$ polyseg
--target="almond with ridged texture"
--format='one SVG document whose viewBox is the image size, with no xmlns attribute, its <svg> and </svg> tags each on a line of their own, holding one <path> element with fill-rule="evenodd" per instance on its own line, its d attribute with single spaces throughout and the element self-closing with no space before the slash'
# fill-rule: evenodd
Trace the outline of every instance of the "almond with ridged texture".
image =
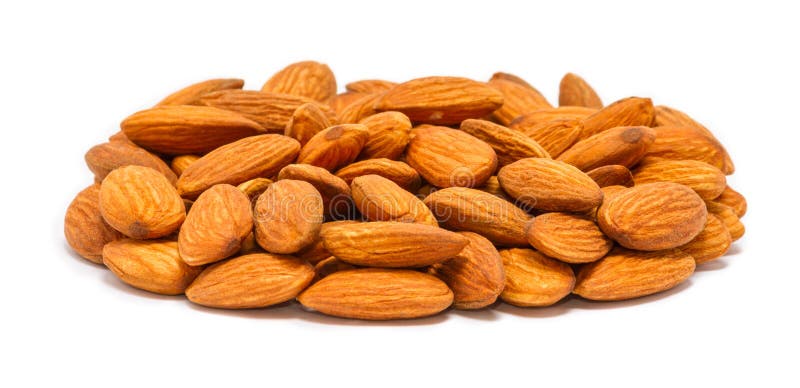
<svg viewBox="0 0 800 388">
<path fill-rule="evenodd" d="M 637 184 L 660 182 L 672 182 L 681 184 L 692 189 L 705 200 L 711 200 L 719 196 L 727 187 L 725 175 L 719 169 L 704 162 L 689 160 L 649 160 L 639 165 L 633 172 L 634 180 Z"/>
<path fill-rule="evenodd" d="M 490 82 L 498 80 L 503 80 L 508 81 L 524 86 L 528 88 L 534 89 L 532 85 L 531 85 L 526 81 L 522 78 L 516 75 L 508 73 L 502 72 L 497 72 L 492 75 L 489 81 Z"/>
<path fill-rule="evenodd" d="M 600 110 L 593 108 L 582 107 L 576 106 L 564 106 L 552 108 L 543 109 L 527 113 L 514 119 L 509 125 L 511 128 L 528 128 L 555 120 L 582 120 L 598 112 Z"/>
<path fill-rule="evenodd" d="M 469 239 L 470 243 L 453 258 L 443 263 L 431 266 L 429 272 L 444 281 L 452 291 L 454 295 L 453 308 L 466 310 L 479 309 L 493 304 L 504 288 L 505 282 L 505 277 L 502 260 L 497 250 L 491 242 L 481 235 L 470 232 L 459 232 L 459 234 Z"/>
<path fill-rule="evenodd" d="M 326 129 L 318 133 L 307 142 L 301 150 L 296 163 L 309 164 L 324 168 L 330 171 L 334 171 L 339 168 L 353 162 L 360 152 L 369 137 L 369 133 L 366 126 L 358 124 L 341 124 Z"/>
<path fill-rule="evenodd" d="M 523 246 L 528 244 L 525 234 L 526 224 L 531 218 L 527 213 L 513 204 L 494 195 L 475 189 L 454 187 L 436 191 L 427 196 L 424 201 L 443 226 L 451 229 L 475 232 L 487 238 L 495 244 L 505 246 Z"/>
<path fill-rule="evenodd" d="M 349 185 L 342 179 L 332 174 L 327 170 L 323 168 L 304 164 L 293 164 L 283 168 L 278 175 L 278 180 L 282 180 L 286 179 L 304 181 L 310 183 L 318 191 L 322 198 L 324 215 L 329 218 L 340 219 L 349 215 L 352 204 L 351 190 Z"/>
<path fill-rule="evenodd" d="M 614 301 L 631 299 L 653 294 L 671 289 L 686 280 L 695 270 L 695 260 L 689 255 L 678 250 L 671 250 L 651 252 L 645 252 L 629 250 L 622 248 L 615 248 L 608 256 L 596 262 L 585 265 L 577 273 L 577 283 L 573 292 L 586 299 L 601 301 Z"/>
<path fill-rule="evenodd" d="M 280 254 L 290 254 L 295 253 L 308 246 L 318 237 L 323 220 L 323 205 L 322 198 L 317 190 L 308 182 L 287 179 L 277 181 L 269 186 L 259 197 L 255 205 L 254 214 L 256 237 L 258 244 L 268 252 Z"/>
<path fill-rule="evenodd" d="M 558 160 L 571 164 L 583 171 L 589 170 L 608 165 L 621 165 L 627 167 L 631 167 L 641 160 L 655 139 L 655 133 L 651 128 L 638 126 L 636 127 L 620 127 L 612 128 L 580 141 L 559 155 Z"/>
<path fill-rule="evenodd" d="M 477 187 L 483 185 L 489 177 L 493 175 L 497 167 L 497 156 L 494 150 L 487 144 L 481 140 L 462 131 L 444 127 L 428 126 L 415 128 L 412 132 L 412 138 L 406 151 L 406 161 L 413 168 L 428 182 L 438 187 Z"/>
<path fill-rule="evenodd" d="M 634 180 L 631 172 L 627 167 L 619 165 L 606 165 L 587 171 L 587 175 L 591 177 L 601 188 L 609 186 L 617 186 L 634 187 Z"/>
<path fill-rule="evenodd" d="M 197 155 L 180 155 L 173 158 L 170 164 L 170 167 L 175 174 L 178 178 L 189 166 L 201 157 Z"/>
<path fill-rule="evenodd" d="M 574 119 L 558 119 L 529 126 L 522 124 L 512 124 L 511 128 L 519 131 L 535 141 L 548 152 L 551 157 L 556 158 L 562 153 L 578 141 L 582 130 L 580 120 Z"/>
<path fill-rule="evenodd" d="M 337 118 L 341 117 L 342 114 L 346 108 L 355 102 L 366 96 L 373 95 L 370 93 L 348 92 L 338 94 L 327 101 L 328 106 L 335 112 Z"/>
<path fill-rule="evenodd" d="M 177 91 L 168 96 L 155 106 L 174 105 L 198 105 L 202 96 L 209 93 L 221 90 L 236 89 L 242 89 L 245 81 L 233 78 L 231 79 L 213 79 L 193 84 Z"/>
<path fill-rule="evenodd" d="M 213 185 L 224 183 L 236 185 L 255 178 L 274 176 L 284 167 L 294 162 L 300 152 L 300 145 L 296 140 L 282 135 L 268 134 L 243 139 L 219 148 L 207 154 L 189 166 L 179 178 L 177 184 L 178 189 L 181 195 L 188 198 L 194 198 Z"/>
<path fill-rule="evenodd" d="M 466 119 L 484 117 L 503 106 L 504 101 L 502 93 L 484 83 L 460 77 L 427 77 L 416 79 L 399 84 L 386 92 L 376 103 L 375 108 L 379 111 L 398 111 L 407 115 L 412 122 L 445 125 L 457 124 Z"/>
<path fill-rule="evenodd" d="M 305 145 L 313 136 L 332 125 L 331 121 L 319 107 L 317 104 L 307 103 L 300 106 L 295 110 L 287 123 L 283 135 L 296 139 L 301 145 Z"/>
<path fill-rule="evenodd" d="M 488 85 L 502 93 L 504 104 L 492 114 L 493 118 L 504 125 L 508 125 L 513 120 L 521 115 L 539 110 L 552 108 L 552 106 L 539 91 L 532 87 L 519 84 L 519 83 L 501 79 L 495 79 L 489 81 Z"/>
<path fill-rule="evenodd" d="M 675 248 L 688 243 L 698 235 L 705 226 L 708 213 L 704 202 L 695 192 L 686 186 L 669 182 L 637 185 L 618 193 L 609 201 L 604 201 L 597 213 L 598 224 L 605 234 L 627 248 L 645 251 L 654 251 Z"/>
<path fill-rule="evenodd" d="M 422 224 L 395 222 L 366 222 L 351 224 L 337 224 L 326 229 L 321 235 L 325 248 L 334 256 L 348 263 L 361 266 L 393 268 L 414 267 L 423 267 L 444 261 L 457 255 L 469 242 L 467 238 L 456 233 L 432 226 Z"/>
<path fill-rule="evenodd" d="M 100 212 L 99 205 L 100 184 L 94 184 L 78 193 L 67 209 L 64 221 L 64 235 L 71 248 L 83 258 L 98 264 L 102 264 L 102 249 L 105 244 L 123 237 L 123 235 L 106 223 Z"/>
<path fill-rule="evenodd" d="M 667 126 L 690 127 L 697 129 L 708 137 L 714 138 L 713 133 L 708 129 L 685 113 L 676 109 L 661 105 L 655 107 L 655 111 L 654 126 L 658 127 Z M 729 163 L 732 170 L 733 168 L 732 162 L 730 162 L 729 158 L 726 154 L 727 163 Z M 730 173 L 734 173 L 731 169 Z"/>
<path fill-rule="evenodd" d="M 368 80 L 364 80 L 356 81 L 349 83 L 345 86 L 347 91 L 351 92 L 370 93 L 376 93 L 383 92 L 387 91 L 397 85 L 397 83 L 389 81 L 374 79 L 370 79 Z"/>
<path fill-rule="evenodd" d="M 405 149 L 410 139 L 410 132 L 412 125 L 408 117 L 399 112 L 390 112 L 392 111 L 375 114 L 367 117 L 358 122 L 367 127 L 369 134 L 369 138 L 357 159 L 361 160 L 379 158 L 398 159 Z"/>
<path fill-rule="evenodd" d="M 188 265 L 181 258 L 178 252 L 178 242 L 166 240 L 140 240 L 122 239 L 107 243 L 103 249 L 103 263 L 122 281 L 134 287 L 155 293 L 167 295 L 178 295 L 182 294 L 203 268 Z"/>
<path fill-rule="evenodd" d="M 694 258 L 696 264 L 700 264 L 720 258 L 728 251 L 732 243 L 732 239 L 730 233 L 724 223 L 715 215 L 709 214 L 705 227 L 692 241 L 687 244 L 680 247 L 680 250 Z"/>
<path fill-rule="evenodd" d="M 707 201 L 706 204 L 708 211 L 708 213 L 717 216 L 725 224 L 731 236 L 733 242 L 743 237 L 745 232 L 745 228 L 732 207 L 713 201 Z"/>
<path fill-rule="evenodd" d="M 743 217 L 747 211 L 747 202 L 744 196 L 730 187 L 731 186 L 726 186 L 722 193 L 719 197 L 715 198 L 714 201 L 731 207 L 739 218 Z"/>
<path fill-rule="evenodd" d="M 314 266 L 316 275 L 315 276 L 315 280 L 320 280 L 336 272 L 355 269 L 358 267 L 340 260 L 335 257 L 331 256 L 327 258 L 320 261 Z"/>
<path fill-rule="evenodd" d="M 483 186 L 476 188 L 482 191 L 493 195 L 504 200 L 511 202 L 514 200 L 502 189 L 496 176 L 491 176 Z"/>
<path fill-rule="evenodd" d="M 675 160 L 697 160 L 711 164 L 727 174 L 733 173 L 729 168 L 727 152 L 721 144 L 714 138 L 707 135 L 695 127 L 681 126 L 665 126 L 654 128 L 656 136 L 654 143 L 648 149 L 647 154 L 648 158 L 654 157 Z"/>
<path fill-rule="evenodd" d="M 581 77 L 572 73 L 566 73 L 560 82 L 559 97 L 559 106 L 580 106 L 599 109 L 603 107 L 602 101 L 593 88 Z"/>
<path fill-rule="evenodd" d="M 264 128 L 256 122 L 234 112 L 207 106 L 164 106 L 138 112 L 126 118 L 121 124 L 122 130 L 131 141 L 144 148 L 159 153 L 173 155 L 200 153 L 205 153 L 245 137 L 257 135 L 265 132 Z"/>
<path fill-rule="evenodd" d="M 411 192 L 405 190 L 390 180 L 378 175 L 365 175 L 353 179 L 351 186 L 353 201 L 360 212 L 370 221 L 392 221 L 416 223 L 438 226 L 437 220 L 425 204 Z"/>
<path fill-rule="evenodd" d="M 572 268 L 567 264 L 551 258 L 531 249 L 514 248 L 499 251 L 501 256 L 506 277 L 506 284 L 500 297 L 505 302 L 518 307 L 541 307 L 553 305 L 570 294 L 575 283 L 575 278 Z"/>
<path fill-rule="evenodd" d="M 133 165 L 149 167 L 160 172 L 173 184 L 177 181 L 177 176 L 163 160 L 143 149 L 129 142 L 114 141 L 93 146 L 85 155 L 85 160 L 89 168 L 94 174 L 96 179 L 100 181 L 111 171 L 122 166 Z"/>
<path fill-rule="evenodd" d="M 317 263 L 331 256 L 331 255 L 324 246 L 321 236 L 327 229 L 336 225 L 359 223 L 358 221 L 350 220 L 341 220 L 337 221 L 333 221 L 325 222 L 321 225 L 320 232 L 316 239 L 306 247 L 294 255 L 313 264 Z"/>
<path fill-rule="evenodd" d="M 304 61 L 295 63 L 289 65 L 272 76 L 263 86 L 261 90 L 263 92 L 281 93 L 305 97 L 318 101 L 323 102 L 336 95 L 337 85 L 335 76 L 331 70 L 327 65 L 313 61 Z"/>
<path fill-rule="evenodd" d="M 339 123 L 346 124 L 353 124 L 358 123 L 362 120 L 378 113 L 375 107 L 376 103 L 383 95 L 383 93 L 362 94 L 358 94 L 362 96 L 346 106 L 337 116 Z"/>
<path fill-rule="evenodd" d="M 655 111 L 651 99 L 647 98 L 633 97 L 629 97 L 617 101 L 607 106 L 593 114 L 583 119 L 581 139 L 585 139 L 611 128 L 629 126 L 644 126 L 648 127 L 652 125 L 655 115 Z"/>
<path fill-rule="evenodd" d="M 595 261 L 605 256 L 613 246 L 613 242 L 605 236 L 596 223 L 591 219 L 577 215 L 565 213 L 547 213 L 536 217 L 532 220 L 527 231 L 527 238 L 531 245 L 539 251 L 548 256 L 565 262 L 575 264 Z"/>
<path fill-rule="evenodd" d="M 405 163 L 384 158 L 367 159 L 348 165 L 336 172 L 336 176 L 340 177 L 349 184 L 357 177 L 367 175 L 379 175 L 392 181 L 404 189 L 412 192 L 418 189 L 421 184 L 421 179 L 417 171 Z"/>
<path fill-rule="evenodd" d="M 212 265 L 205 269 L 186 290 L 186 296 L 191 302 L 208 307 L 228 309 L 240 309 L 261 308 L 285 302 L 293 299 L 310 284 L 314 277 L 314 268 L 306 262 L 291 256 L 262 253 L 256 253 L 241 256 Z"/>
<path fill-rule="evenodd" d="M 178 240 L 180 256 L 188 264 L 195 266 L 212 263 L 234 255 L 239 251 L 245 238 L 252 233 L 253 222 L 249 198 L 240 190 L 233 186 L 226 184 L 220 184 L 211 187 L 200 195 L 191 208 L 180 230 Z"/>
<path fill-rule="evenodd" d="M 117 230 L 129 237 L 137 239 L 150 239 L 166 236 L 178 229 L 185 219 L 186 213 L 183 201 L 174 187 L 161 173 L 148 167 L 136 166 L 125 166 L 112 171 L 103 181 L 100 191 L 100 211 L 107 223 Z"/>
<path fill-rule="evenodd" d="M 333 273 L 313 285 L 297 297 L 298 301 L 304 306 L 324 314 L 338 317 L 368 320 L 382 320 L 419 318 L 436 314 L 448 308 L 453 303 L 453 293 L 445 283 L 433 276 L 415 271 L 407 270 L 375 269 L 357 269 Z"/>
<path fill-rule="evenodd" d="M 588 210 L 599 205 L 603 196 L 599 186 L 587 175 L 575 167 L 563 162 L 540 158 L 530 158 L 517 161 L 500 169 L 497 176 L 502 189 L 519 203 L 531 208 L 548 211 L 561 211 L 578 212 Z"/>
<path fill-rule="evenodd" d="M 549 153 L 533 139 L 518 131 L 485 120 L 473 119 L 463 120 L 460 126 L 461 130 L 483 141 L 493 148 L 498 158 L 498 166 L 501 167 L 521 159 L 533 157 L 546 158 L 550 158 Z"/>
<path fill-rule="evenodd" d="M 335 119 L 335 113 L 328 107 L 311 99 L 289 94 L 271 93 L 246 90 L 227 90 L 206 94 L 201 100 L 202 104 L 211 107 L 215 107 L 237 113 L 261 125 L 267 133 L 284 133 L 286 127 L 294 112 L 301 106 L 309 103 L 315 105 L 330 119 Z"/>
<path fill-rule="evenodd" d="M 243 182 L 236 187 L 245 194 L 254 205 L 255 201 L 273 182 L 272 180 L 265 178 L 256 178 Z"/>
</svg>

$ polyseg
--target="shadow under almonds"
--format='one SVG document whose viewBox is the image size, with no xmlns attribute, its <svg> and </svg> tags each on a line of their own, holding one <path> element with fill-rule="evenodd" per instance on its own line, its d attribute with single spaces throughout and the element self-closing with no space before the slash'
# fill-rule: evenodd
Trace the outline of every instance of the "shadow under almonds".
<svg viewBox="0 0 800 388">
<path fill-rule="evenodd" d="M 204 313 L 215 314 L 239 318 L 252 319 L 263 319 L 267 320 L 280 319 L 297 319 L 299 315 L 303 313 L 298 304 L 292 301 L 287 302 L 263 308 L 245 309 L 221 309 L 208 307 L 196 304 L 186 300 L 187 305 L 192 309 Z"/>
<path fill-rule="evenodd" d="M 474 320 L 491 322 L 500 319 L 497 308 L 502 302 L 497 302 L 492 305 L 480 309 L 468 310 L 461 310 L 452 308 L 444 314 L 450 314 L 461 317 Z"/>
<path fill-rule="evenodd" d="M 95 263 L 77 254 L 65 241 L 62 245 L 69 256 L 73 259 L 78 262 L 89 267 L 105 270 L 107 268 L 102 264 Z"/>
<path fill-rule="evenodd" d="M 726 268 L 728 265 L 727 261 L 721 259 L 717 259 L 712 261 L 697 265 L 695 271 L 696 272 L 717 271 Z"/>
<path fill-rule="evenodd" d="M 554 305 L 543 307 L 519 307 L 502 302 L 499 303 L 496 307 L 496 311 L 508 314 L 529 318 L 547 318 L 559 316 L 565 314 L 570 310 L 571 306 L 569 305 L 571 300 L 576 297 L 572 295 L 569 295 Z"/>
</svg>

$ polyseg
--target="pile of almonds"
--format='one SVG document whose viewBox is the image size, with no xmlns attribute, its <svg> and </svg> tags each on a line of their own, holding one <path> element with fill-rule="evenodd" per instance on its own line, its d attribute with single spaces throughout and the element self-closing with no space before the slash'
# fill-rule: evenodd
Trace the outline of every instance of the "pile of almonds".
<svg viewBox="0 0 800 388">
<path fill-rule="evenodd" d="M 106 266 L 126 284 L 158 294 L 184 294 L 194 304 L 227 309 L 261 308 L 297 299 L 305 308 L 340 317 L 381 320 L 429 316 L 447 309 L 480 309 L 501 301 L 518 306 L 549 306 L 571 294 L 597 301 L 625 300 L 668 290 L 690 277 L 697 265 L 722 257 L 745 230 L 740 220 L 747 208 L 744 197 L 726 185 L 726 176 L 735 171 L 727 151 L 708 129 L 676 109 L 653 105 L 649 98 L 629 97 L 604 106 L 594 90 L 580 77 L 568 73 L 560 83 L 559 107 L 552 106 L 536 89 L 515 75 L 497 72 L 487 83 L 454 77 L 425 77 L 401 83 L 378 80 L 352 81 L 340 95 L 334 75 L 325 64 L 309 61 L 292 64 L 272 76 L 259 91 L 244 89 L 240 79 L 212 79 L 177 91 L 152 108 L 129 115 L 108 142 L 92 147 L 84 156 L 96 182 L 78 194 L 66 211 L 65 232 L 68 243 L 81 257 Z"/>
</svg>

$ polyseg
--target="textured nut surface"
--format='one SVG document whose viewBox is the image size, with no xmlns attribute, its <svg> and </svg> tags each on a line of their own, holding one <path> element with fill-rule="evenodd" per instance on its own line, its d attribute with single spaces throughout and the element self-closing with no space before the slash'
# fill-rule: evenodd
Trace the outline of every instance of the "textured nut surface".
<svg viewBox="0 0 800 388">
<path fill-rule="evenodd" d="M 105 244 L 123 237 L 123 235 L 106 223 L 101 214 L 99 207 L 100 184 L 94 184 L 79 192 L 70 204 L 66 212 L 64 223 L 64 232 L 66 240 L 72 249 L 82 257 L 98 264 L 102 263 L 102 249 Z"/>
<path fill-rule="evenodd" d="M 249 90 L 225 90 L 206 94 L 201 99 L 201 104 L 233 112 L 257 123 L 267 132 L 282 134 L 295 111 L 301 106 L 310 103 L 316 105 L 330 119 L 335 118 L 335 113 L 328 107 L 311 99 L 300 96 L 287 94 L 262 92 Z"/>
<path fill-rule="evenodd" d="M 298 163 L 309 164 L 327 169 L 333 171 L 354 161 L 370 136 L 366 126 L 358 124 L 343 124 L 328 128 L 318 133 L 307 142 L 301 150 L 297 160 Z"/>
<path fill-rule="evenodd" d="M 655 116 L 655 112 L 652 100 L 648 98 L 633 97 L 629 97 L 617 101 L 603 108 L 590 116 L 586 117 L 581 124 L 583 128 L 581 138 L 585 139 L 611 128 L 627 126 L 651 126 Z"/>
<path fill-rule="evenodd" d="M 103 263 L 122 281 L 134 287 L 159 294 L 172 295 L 183 294 L 188 285 L 192 282 L 202 269 L 201 267 L 194 267 L 187 264 L 182 260 L 178 252 L 178 243 L 174 241 L 162 240 L 142 240 L 121 239 L 106 244 L 103 249 Z"/>
<path fill-rule="evenodd" d="M 543 109 L 553 108 L 552 106 L 541 93 L 530 85 L 523 85 L 519 83 L 503 79 L 494 79 L 489 81 L 488 85 L 497 90 L 503 95 L 503 105 L 492 113 L 492 117 L 503 125 L 507 125 L 513 120 L 521 115 Z"/>
<path fill-rule="evenodd" d="M 501 167 L 521 159 L 533 157 L 550 158 L 549 153 L 533 139 L 519 132 L 497 124 L 485 120 L 469 119 L 461 123 L 460 129 L 465 132 L 485 142 L 494 149 L 498 159 L 498 165 Z"/>
<path fill-rule="evenodd" d="M 454 308 L 461 309 L 478 309 L 493 304 L 504 288 L 505 282 L 505 276 L 501 257 L 491 241 L 478 234 L 470 232 L 458 232 L 469 240 L 469 244 L 453 258 L 443 263 L 431 266 L 430 273 L 444 281 L 452 291 L 454 295 Z"/>
<path fill-rule="evenodd" d="M 327 65 L 313 61 L 304 61 L 295 63 L 289 65 L 272 76 L 263 86 L 261 90 L 263 92 L 281 93 L 299 96 L 309 98 L 317 101 L 324 102 L 336 94 L 337 84 L 334 74 Z"/>
<path fill-rule="evenodd" d="M 566 73 L 560 82 L 559 89 L 559 106 L 581 106 L 599 109 L 603 107 L 601 99 L 590 85 L 581 77 L 572 73 Z"/>
<path fill-rule="evenodd" d="M 720 258 L 728 251 L 732 243 L 731 235 L 727 228 L 720 218 L 712 214 L 709 214 L 707 221 L 702 231 L 691 241 L 687 244 L 680 247 L 680 250 L 694 258 L 696 264 L 700 264 Z"/>
<path fill-rule="evenodd" d="M 633 176 L 630 170 L 624 166 L 618 165 L 606 165 L 587 171 L 587 175 L 593 179 L 601 188 L 611 186 L 617 186 L 634 187 L 634 181 Z"/>
<path fill-rule="evenodd" d="M 430 183 L 438 187 L 475 187 L 483 185 L 490 176 L 494 174 L 497 167 L 497 156 L 494 150 L 486 143 L 464 132 L 446 127 L 429 126 L 414 128 L 413 137 L 408 147 L 406 157 L 408 164 Z"/>
<path fill-rule="evenodd" d="M 546 150 L 551 157 L 556 158 L 562 153 L 573 145 L 580 137 L 582 129 L 580 120 L 574 119 L 558 119 L 533 125 L 526 125 L 520 122 L 511 123 L 511 128 L 517 130 L 530 137 Z"/>
<path fill-rule="evenodd" d="M 85 155 L 85 160 L 89 168 L 95 175 L 96 180 L 101 181 L 113 170 L 122 166 L 133 165 L 149 167 L 161 173 L 174 185 L 178 177 L 163 160 L 130 142 L 113 141 L 93 146 Z"/>
<path fill-rule="evenodd" d="M 686 114 L 682 112 L 672 108 L 664 106 L 655 106 L 655 114 L 654 125 L 660 127 L 672 126 L 691 127 L 717 142 L 712 132 L 704 126 L 690 117 Z M 723 161 L 723 165 L 721 169 L 725 174 L 729 175 L 734 173 L 735 167 L 731 158 L 727 151 L 720 145 L 720 150 Z"/>
<path fill-rule="evenodd" d="M 558 156 L 558 160 L 571 164 L 583 171 L 588 171 L 600 167 L 610 165 L 621 165 L 627 167 L 631 167 L 641 160 L 655 139 L 655 133 L 651 128 L 638 126 L 640 127 L 618 127 L 609 129 L 578 142 Z"/>
<path fill-rule="evenodd" d="M 344 218 L 350 215 L 352 206 L 352 200 L 350 187 L 344 180 L 332 174 L 327 170 L 323 168 L 310 165 L 298 164 L 292 164 L 283 168 L 278 175 L 279 180 L 289 179 L 303 181 L 310 183 L 320 194 L 322 199 L 324 216 L 333 219 L 339 219 Z"/>
<path fill-rule="evenodd" d="M 287 123 L 283 135 L 296 139 L 301 145 L 305 145 L 313 136 L 332 125 L 331 121 L 317 104 L 307 103 L 300 106 L 295 110 Z"/>
<path fill-rule="evenodd" d="M 377 159 L 369 159 L 356 162 L 345 167 L 336 172 L 336 175 L 349 184 L 357 177 L 367 175 L 378 175 L 390 180 L 407 191 L 414 191 L 418 189 L 421 183 L 421 179 L 417 171 L 404 162 L 396 161 L 384 158 Z"/>
<path fill-rule="evenodd" d="M 570 294 L 575 283 L 575 276 L 571 267 L 567 264 L 545 256 L 538 252 L 531 249 L 514 248 L 500 251 L 506 278 L 506 283 L 500 298 L 505 302 L 519 307 L 539 307 L 552 305 Z"/>
<path fill-rule="evenodd" d="M 215 91 L 231 89 L 241 89 L 244 84 L 244 80 L 232 78 L 230 79 L 212 79 L 193 84 L 179 90 L 171 94 L 158 103 L 157 106 L 172 105 L 198 105 L 202 96 Z"/>
<path fill-rule="evenodd" d="M 725 175 L 715 167 L 703 162 L 691 160 L 653 160 L 643 162 L 633 172 L 634 181 L 638 184 L 642 184 L 658 182 L 672 182 L 684 185 L 694 190 L 702 199 L 711 200 L 721 195 L 727 186 Z"/>
<path fill-rule="evenodd" d="M 323 221 L 323 203 L 319 192 L 308 182 L 286 179 L 272 183 L 259 197 L 254 208 L 254 214 L 256 237 L 258 244 L 268 252 L 279 254 L 291 254 L 299 251 L 312 243 L 318 235 Z"/>
<path fill-rule="evenodd" d="M 575 167 L 563 162 L 541 158 L 530 158 L 520 160 L 501 168 L 497 175 L 502 189 L 518 202 L 532 208 L 550 211 L 571 211 L 576 212 L 588 210 L 599 205 L 603 196 L 599 186 L 587 175 Z"/>
<path fill-rule="evenodd" d="M 613 243 L 609 238 L 605 236 L 594 221 L 585 217 L 564 213 L 547 213 L 536 217 L 532 220 L 528 228 L 527 237 L 532 246 L 547 256 L 569 263 L 585 263 L 595 261 L 603 257 L 611 250 Z"/>
<path fill-rule="evenodd" d="M 390 111 L 374 114 L 360 120 L 359 123 L 366 126 L 369 133 L 369 139 L 365 144 L 358 158 L 359 160 L 378 158 L 397 159 L 404 151 L 410 139 L 410 132 L 412 124 L 408 117 L 402 113 Z"/>
<path fill-rule="evenodd" d="M 425 204 L 413 194 L 405 190 L 392 181 L 377 175 L 365 175 L 354 179 L 351 185 L 353 200 L 356 206 L 363 215 L 371 221 L 392 221 L 420 223 L 438 227 L 437 220 Z"/>
</svg>

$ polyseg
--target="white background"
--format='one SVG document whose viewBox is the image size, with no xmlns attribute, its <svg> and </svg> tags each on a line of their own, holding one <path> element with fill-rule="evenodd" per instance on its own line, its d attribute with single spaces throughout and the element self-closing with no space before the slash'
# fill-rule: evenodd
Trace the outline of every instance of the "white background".
<svg viewBox="0 0 800 388">
<path fill-rule="evenodd" d="M 674 2 L 647 5 L 642 2 L 457 2 L 440 4 L 431 0 L 356 4 L 342 2 L 259 2 L 247 7 L 230 1 L 206 4 L 199 2 L 5 2 L 0 6 L 2 150 L 0 293 L 0 386 L 294 386 L 427 386 L 432 384 L 491 386 L 798 386 L 798 281 L 800 274 L 798 247 L 798 90 L 798 13 L 790 3 Z M 602 304 L 573 300 L 546 309 L 521 309 L 503 305 L 488 311 L 450 313 L 428 319 L 396 323 L 369 323 L 328 318 L 290 306 L 257 311 L 223 312 L 193 306 L 178 297 L 159 297 L 124 286 L 106 271 L 71 254 L 63 238 L 63 213 L 74 195 L 93 180 L 83 161 L 83 152 L 116 131 L 121 119 L 187 84 L 214 77 L 241 77 L 254 90 L 283 65 L 307 58 L 329 63 L 342 85 L 364 77 L 400 81 L 424 75 L 458 75 L 484 80 L 499 69 L 521 75 L 556 103 L 559 78 L 568 70 L 584 76 L 607 103 L 634 94 L 686 111 L 715 131 L 735 159 L 737 171 L 729 183 L 747 196 L 751 208 L 744 221 L 749 231 L 725 259 L 702 268 L 685 284 L 667 293 L 624 303 Z"/>
</svg>

